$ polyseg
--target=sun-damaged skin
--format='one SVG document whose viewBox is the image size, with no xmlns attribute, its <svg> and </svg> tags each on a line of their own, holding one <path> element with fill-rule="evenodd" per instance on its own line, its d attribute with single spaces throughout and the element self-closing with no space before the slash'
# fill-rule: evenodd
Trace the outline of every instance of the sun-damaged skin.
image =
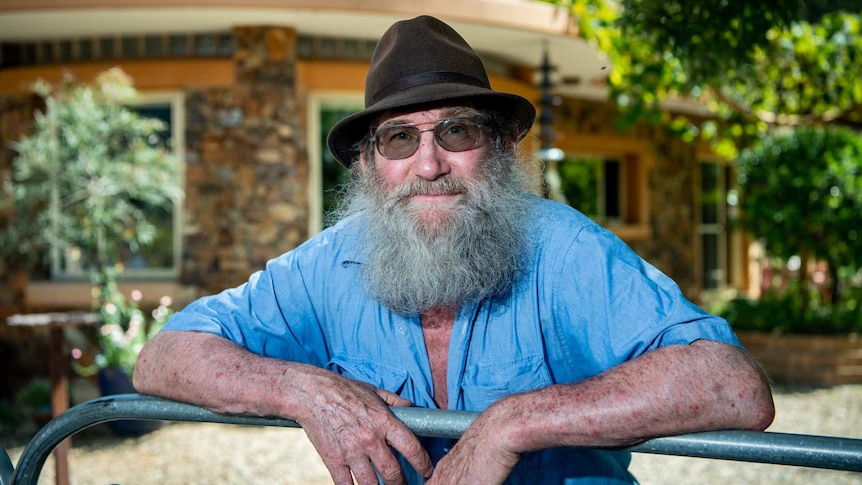
<svg viewBox="0 0 862 485">
<path fill-rule="evenodd" d="M 134 385 L 139 392 L 191 403 L 222 413 L 277 416 L 297 421 L 303 428 L 325 463 L 335 484 L 353 484 L 352 472 L 359 484 L 378 483 L 372 463 L 384 479 L 384 483 L 396 485 L 404 482 L 399 463 L 390 450 L 390 446 L 402 454 L 417 471 L 427 476 L 431 474 L 431 463 L 427 454 L 411 431 L 391 413 L 388 406 L 409 406 L 410 402 L 394 394 L 313 366 L 258 356 L 221 337 L 207 333 L 163 331 L 156 335 L 141 352 L 134 376 Z"/>
<path fill-rule="evenodd" d="M 163 331 L 146 345 L 135 368 L 134 385 L 139 391 L 195 404 L 220 412 L 278 416 L 294 420 L 301 424 L 329 470 L 336 485 L 377 484 L 376 469 L 387 485 L 405 483 L 392 447 L 404 456 L 421 475 L 431 477 L 427 484 L 502 483 L 525 452 L 561 446 L 598 447 L 628 445 L 653 437 L 713 429 L 765 429 L 773 419 L 774 409 L 768 381 L 754 361 L 742 350 L 724 343 L 703 340 L 660 348 L 587 380 L 504 397 L 485 410 L 434 469 L 416 437 L 389 411 L 388 406 L 407 406 L 411 403 L 389 392 L 308 365 L 257 356 L 220 337 L 204 333 Z M 416 153 L 403 160 L 388 160 L 377 154 L 371 164 L 361 159 L 366 168 L 372 165 L 386 185 L 393 188 L 415 177 L 431 181 L 443 177 L 476 178 L 484 148 L 450 153 L 435 143 L 432 132 L 424 132 Z M 455 314 L 452 309 L 437 308 L 423 314 L 421 319 L 435 390 L 435 400 L 441 408 L 447 407 L 446 385 L 448 346 Z M 417 212 L 429 229 L 446 222 L 448 209 L 460 199 L 457 195 L 412 197 Z M 392 116 L 400 123 L 429 124 L 447 116 L 448 110 L 435 109 Z"/>
<path fill-rule="evenodd" d="M 500 399 L 479 416 L 449 453 L 438 464 L 428 485 L 464 483 L 502 483 L 516 464 L 521 453 L 560 446 L 600 447 L 629 445 L 653 437 L 716 429 L 740 429 L 763 430 L 772 422 L 774 409 L 769 385 L 757 365 L 740 349 L 724 343 L 701 340 L 688 345 L 667 346 L 645 354 L 591 379 L 573 384 L 557 385 Z"/>
</svg>

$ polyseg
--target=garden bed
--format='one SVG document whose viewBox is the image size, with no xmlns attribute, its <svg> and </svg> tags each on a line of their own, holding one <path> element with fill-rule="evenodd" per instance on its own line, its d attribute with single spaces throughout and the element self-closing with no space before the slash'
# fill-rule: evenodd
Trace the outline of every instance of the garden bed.
<svg viewBox="0 0 862 485">
<path fill-rule="evenodd" d="M 859 334 L 839 335 L 808 335 L 737 331 L 740 341 L 763 367 L 769 376 L 776 382 L 822 385 L 855 384 L 862 384 L 862 338 Z"/>
</svg>

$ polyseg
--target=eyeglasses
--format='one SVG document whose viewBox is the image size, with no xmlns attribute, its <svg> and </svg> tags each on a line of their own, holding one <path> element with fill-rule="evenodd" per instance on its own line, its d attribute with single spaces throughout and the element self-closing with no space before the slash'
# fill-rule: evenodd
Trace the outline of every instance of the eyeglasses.
<svg viewBox="0 0 862 485">
<path fill-rule="evenodd" d="M 486 142 L 487 138 L 484 125 L 474 118 L 448 118 L 437 121 L 433 127 L 423 130 L 418 129 L 415 124 L 397 124 L 378 128 L 373 134 L 372 140 L 381 156 L 391 160 L 396 160 L 408 158 L 416 152 L 419 146 L 421 134 L 428 131 L 433 131 L 436 142 L 439 146 L 450 152 L 459 152 L 469 150 L 483 146 Z"/>
</svg>

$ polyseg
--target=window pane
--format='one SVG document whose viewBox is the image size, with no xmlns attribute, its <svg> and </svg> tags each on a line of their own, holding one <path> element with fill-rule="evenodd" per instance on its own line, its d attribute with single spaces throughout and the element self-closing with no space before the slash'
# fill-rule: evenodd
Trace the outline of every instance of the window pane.
<svg viewBox="0 0 862 485">
<path fill-rule="evenodd" d="M 595 218 L 600 216 L 599 205 L 599 194 L 598 190 L 600 177 L 601 161 L 596 159 L 577 159 L 569 158 L 559 164 L 559 169 L 561 190 L 568 203 L 588 216 Z"/>
<path fill-rule="evenodd" d="M 325 107 L 321 108 L 320 116 L 321 122 L 320 139 L 322 159 L 322 178 L 323 224 L 324 228 L 328 226 L 327 215 L 334 209 L 337 202 L 337 187 L 349 178 L 349 172 L 335 160 L 329 151 L 326 144 L 326 138 L 332 126 L 347 115 L 352 114 L 355 110 L 343 108 Z"/>
<path fill-rule="evenodd" d="M 701 238 L 702 246 L 702 258 L 703 276 L 702 287 L 706 290 L 719 288 L 723 285 L 724 273 L 720 266 L 719 253 L 719 236 L 716 234 L 702 234 Z"/>
<path fill-rule="evenodd" d="M 127 271 L 142 270 L 165 270 L 175 268 L 174 207 L 162 208 L 141 205 L 140 207 L 147 215 L 148 220 L 153 224 L 155 230 L 154 241 L 146 247 L 140 248 L 133 248 L 126 246 L 122 252 L 120 260 L 125 267 Z M 160 144 L 170 149 L 172 145 L 172 112 L 170 104 L 150 104 L 131 107 L 143 117 L 160 119 L 164 124 L 166 128 L 157 135 L 158 140 L 153 140 L 153 144 Z"/>
<path fill-rule="evenodd" d="M 616 219 L 618 220 L 622 218 L 621 202 L 622 200 L 620 186 L 621 188 L 621 165 L 619 161 L 615 160 L 606 160 L 604 163 L 604 175 L 603 179 L 604 197 L 604 212 L 603 216 L 608 219 Z"/>
<path fill-rule="evenodd" d="M 712 163 L 701 163 L 701 224 L 712 224 L 719 223 L 719 206 L 724 200 L 723 194 L 719 182 L 719 165 Z"/>
<path fill-rule="evenodd" d="M 626 188 L 624 182 L 624 165 L 620 160 L 610 158 L 582 157 L 569 157 L 559 164 L 560 188 L 568 203 L 590 217 L 600 222 L 607 222 L 611 221 L 620 222 L 625 219 L 623 206 Z"/>
<path fill-rule="evenodd" d="M 118 262 L 123 265 L 126 276 L 142 275 L 149 276 L 172 276 L 178 265 L 177 257 L 179 240 L 177 235 L 178 207 L 155 207 L 142 200 L 129 202 L 134 206 L 132 211 L 142 211 L 152 226 L 152 243 L 144 247 L 133 247 L 129 245 L 120 245 Z M 84 277 L 93 267 L 93 262 L 86 259 L 78 247 L 56 247 L 52 257 L 52 274 L 57 277 L 70 277 L 77 278 Z M 162 146 L 172 149 L 173 110 L 172 101 L 162 101 L 126 107 L 147 118 L 156 118 L 164 122 L 164 130 L 152 136 L 147 142 L 155 146 Z M 177 173 L 178 178 L 182 175 Z"/>
</svg>

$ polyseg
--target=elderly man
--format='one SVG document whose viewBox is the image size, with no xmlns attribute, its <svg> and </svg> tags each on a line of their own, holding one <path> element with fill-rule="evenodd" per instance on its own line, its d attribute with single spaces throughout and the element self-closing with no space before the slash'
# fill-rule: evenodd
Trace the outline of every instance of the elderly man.
<svg viewBox="0 0 862 485">
<path fill-rule="evenodd" d="M 337 484 L 402 483 L 634 483 L 627 469 L 629 454 L 611 449 L 655 436 L 723 428 L 765 429 L 774 417 L 769 384 L 723 320 L 705 313 L 685 299 L 677 286 L 612 235 L 572 208 L 527 194 L 516 148 L 536 117 L 533 105 L 519 96 L 492 91 L 480 58 L 455 31 L 435 18 L 425 16 L 396 23 L 382 37 L 371 63 L 366 86 L 366 109 L 339 122 L 328 136 L 330 151 L 352 171 L 339 223 L 271 262 L 242 286 L 199 300 L 177 314 L 141 354 L 134 381 L 138 391 L 194 403 L 219 412 L 279 416 L 300 422 Z M 390 412 L 389 405 L 482 411 L 460 440 L 418 439 Z"/>
</svg>

